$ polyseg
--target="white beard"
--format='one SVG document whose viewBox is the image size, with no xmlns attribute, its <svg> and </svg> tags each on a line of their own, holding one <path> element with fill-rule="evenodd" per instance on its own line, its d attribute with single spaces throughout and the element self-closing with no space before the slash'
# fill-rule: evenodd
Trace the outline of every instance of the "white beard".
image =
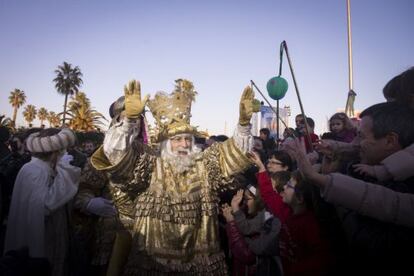
<svg viewBox="0 0 414 276">
<path fill-rule="evenodd" d="M 200 156 L 201 149 L 194 145 L 194 141 L 192 144 L 191 150 L 179 149 L 179 151 L 187 151 L 187 155 L 179 155 L 171 151 L 171 146 L 169 140 L 161 142 L 161 159 L 171 165 L 174 172 L 181 174 L 190 170 L 195 165 L 196 161 Z"/>
</svg>

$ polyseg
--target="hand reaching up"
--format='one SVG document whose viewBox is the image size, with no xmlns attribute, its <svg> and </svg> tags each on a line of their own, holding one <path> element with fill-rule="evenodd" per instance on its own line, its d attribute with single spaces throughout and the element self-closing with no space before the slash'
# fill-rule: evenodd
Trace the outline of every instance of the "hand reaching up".
<svg viewBox="0 0 414 276">
<path fill-rule="evenodd" d="M 286 150 L 296 159 L 298 169 L 302 174 L 305 178 L 310 178 L 310 180 L 315 173 L 316 173 L 313 169 L 311 164 L 305 153 L 303 151 L 301 147 L 301 143 L 299 139 L 297 137 L 293 143 L 286 146 Z"/>
<path fill-rule="evenodd" d="M 141 99 L 141 87 L 139 82 L 135 80 L 131 80 L 124 88 L 125 102 L 125 112 L 127 117 L 130 118 L 138 118 L 140 115 L 144 110 L 147 100 L 148 102 L 149 95 L 145 95 L 144 99 Z"/>
<path fill-rule="evenodd" d="M 261 159 L 258 153 L 253 151 L 248 153 L 247 154 L 247 155 L 249 158 L 251 162 L 253 162 L 258 168 L 260 173 L 261 172 L 266 171 L 266 167 L 265 166 L 261 160 Z"/>
<path fill-rule="evenodd" d="M 329 176 L 320 174 L 315 171 L 312 166 L 308 158 L 305 153 L 301 150 L 299 138 L 298 140 L 296 137 L 294 145 L 290 145 L 285 149 L 289 151 L 289 152 L 296 160 L 298 169 L 306 179 L 310 180 L 312 183 L 322 188 L 326 187 L 326 185 L 328 185 L 330 177 Z"/>
<path fill-rule="evenodd" d="M 254 93 L 251 87 L 247 86 L 244 90 L 240 101 L 239 112 L 239 123 L 241 126 L 245 126 L 249 124 L 253 113 L 260 111 L 260 101 L 254 98 Z"/>
<path fill-rule="evenodd" d="M 223 204 L 221 208 L 222 212 L 223 215 L 227 222 L 233 221 L 234 219 L 234 217 L 232 213 L 232 208 L 226 203 L 224 204 Z"/>
<path fill-rule="evenodd" d="M 242 201 L 244 193 L 245 192 L 241 189 L 237 191 L 237 192 L 233 197 L 231 203 L 231 207 L 233 212 L 235 212 L 239 210 L 240 209 L 240 205 Z"/>
</svg>

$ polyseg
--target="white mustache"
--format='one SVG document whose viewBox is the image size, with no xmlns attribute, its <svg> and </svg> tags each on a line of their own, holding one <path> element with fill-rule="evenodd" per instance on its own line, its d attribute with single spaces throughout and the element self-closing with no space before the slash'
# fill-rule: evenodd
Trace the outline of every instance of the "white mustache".
<svg viewBox="0 0 414 276">
<path fill-rule="evenodd" d="M 186 152 L 188 155 L 190 153 L 190 149 L 181 147 L 178 148 L 174 151 L 177 152 Z"/>
</svg>

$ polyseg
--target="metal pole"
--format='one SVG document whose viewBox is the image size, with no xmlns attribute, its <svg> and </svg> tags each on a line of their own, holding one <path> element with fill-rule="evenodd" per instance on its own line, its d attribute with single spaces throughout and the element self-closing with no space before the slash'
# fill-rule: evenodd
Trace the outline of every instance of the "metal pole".
<svg viewBox="0 0 414 276">
<path fill-rule="evenodd" d="M 348 39 L 348 56 L 349 76 L 349 90 L 353 90 L 353 72 L 352 53 L 352 42 L 351 25 L 350 4 L 350 0 L 347 0 L 347 19 Z"/>
<path fill-rule="evenodd" d="M 279 139 L 279 117 L 280 119 L 279 114 L 279 100 L 275 101 L 277 102 L 276 109 L 277 110 L 276 115 L 277 119 L 276 124 L 277 131 L 276 134 L 276 138 L 277 150 L 279 147 L 278 143 Z"/>
<path fill-rule="evenodd" d="M 350 114 L 350 101 L 351 93 L 349 92 L 353 91 L 353 71 L 352 50 L 352 38 L 351 23 L 351 19 L 350 0 L 347 0 L 347 27 L 348 47 L 348 65 L 349 77 L 348 75 L 349 81 L 349 90 L 346 103 L 345 109 L 345 113 L 349 116 L 353 116 L 355 114 Z"/>
<path fill-rule="evenodd" d="M 311 138 L 308 129 L 308 125 L 305 114 L 304 110 L 300 96 L 293 68 L 288 50 L 286 41 L 283 41 L 282 44 L 285 50 L 289 65 L 289 66 L 294 84 L 297 96 L 301 111 L 301 113 L 304 119 L 305 126 L 306 138 L 310 146 L 310 150 L 311 152 L 313 151 Z"/>
</svg>

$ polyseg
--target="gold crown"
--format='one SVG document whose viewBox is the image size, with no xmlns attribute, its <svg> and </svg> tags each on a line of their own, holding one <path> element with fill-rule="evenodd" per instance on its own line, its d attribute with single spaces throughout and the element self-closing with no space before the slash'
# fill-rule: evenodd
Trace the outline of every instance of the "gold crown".
<svg viewBox="0 0 414 276">
<path fill-rule="evenodd" d="M 148 106 L 153 115 L 156 122 L 156 126 L 158 129 L 158 140 L 159 142 L 178 134 L 187 133 L 191 133 L 195 134 L 197 132 L 196 128 L 190 125 L 191 109 L 191 105 L 194 100 L 197 93 L 195 90 L 192 82 L 184 79 L 175 80 L 176 84 L 174 91 L 169 95 L 163 92 L 157 92 L 153 100 L 148 100 Z"/>
</svg>

